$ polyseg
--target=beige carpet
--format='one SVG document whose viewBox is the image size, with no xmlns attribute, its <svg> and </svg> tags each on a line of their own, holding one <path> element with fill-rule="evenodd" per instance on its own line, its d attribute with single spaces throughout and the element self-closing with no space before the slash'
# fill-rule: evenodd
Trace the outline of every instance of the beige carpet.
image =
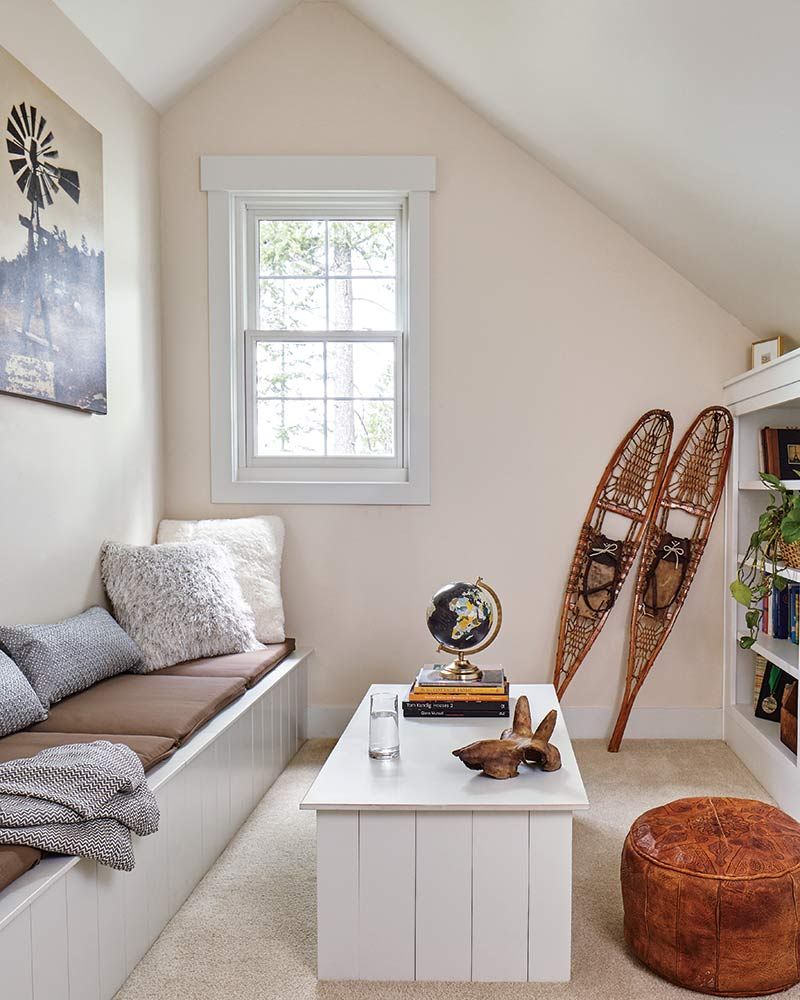
<svg viewBox="0 0 800 1000">
<path fill-rule="evenodd" d="M 627 955 L 622 938 L 618 870 L 621 845 L 632 820 L 645 809 L 680 796 L 706 794 L 767 798 L 763 789 L 722 742 L 628 741 L 619 755 L 609 755 L 601 742 L 579 741 L 574 744 L 592 805 L 588 813 L 579 814 L 575 825 L 574 934 L 572 982 L 564 985 L 530 984 L 318 983 L 315 977 L 315 862 L 313 813 L 299 812 L 298 804 L 333 744 L 319 739 L 305 745 L 253 813 L 238 835 L 171 922 L 117 995 L 118 1000 L 311 1000 L 415 998 L 438 1000 L 446 998 L 579 998 L 583 1000 L 684 997 L 691 995 L 656 978 Z M 800 998 L 800 988 L 783 995 Z"/>
</svg>

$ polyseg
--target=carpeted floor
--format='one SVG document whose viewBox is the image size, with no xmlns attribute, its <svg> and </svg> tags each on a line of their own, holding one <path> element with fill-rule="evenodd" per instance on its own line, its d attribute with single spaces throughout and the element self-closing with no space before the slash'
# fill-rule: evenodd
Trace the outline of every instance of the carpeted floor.
<svg viewBox="0 0 800 1000">
<path fill-rule="evenodd" d="M 687 997 L 691 995 L 657 978 L 628 956 L 622 939 L 619 882 L 619 855 L 624 836 L 633 819 L 645 809 L 681 796 L 705 794 L 768 798 L 763 789 L 722 742 L 627 741 L 619 755 L 609 755 L 600 741 L 576 741 L 575 747 L 591 803 L 590 811 L 576 816 L 574 854 L 573 969 L 570 984 L 318 983 L 315 977 L 315 814 L 299 811 L 298 804 L 333 744 L 315 739 L 304 746 L 253 813 L 238 835 L 171 922 L 117 995 L 117 1000 L 229 1000 L 389 1000 L 393 998 L 503 1000 L 547 997 L 586 1000 Z M 800 987 L 783 995 L 800 999 Z"/>
</svg>

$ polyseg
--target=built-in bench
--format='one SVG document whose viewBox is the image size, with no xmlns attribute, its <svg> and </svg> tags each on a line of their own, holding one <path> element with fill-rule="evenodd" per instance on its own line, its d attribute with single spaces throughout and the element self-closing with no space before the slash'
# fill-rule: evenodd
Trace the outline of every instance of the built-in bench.
<svg viewBox="0 0 800 1000">
<path fill-rule="evenodd" d="M 15 1000 L 110 1000 L 300 746 L 304 738 L 307 709 L 307 650 L 295 650 L 200 728 L 167 759 L 153 766 L 147 777 L 162 810 L 158 834 L 145 838 L 133 837 L 137 866 L 131 873 L 115 871 L 83 858 L 46 857 L 0 893 L 0 996 Z M 200 665 L 172 669 L 179 676 L 209 676 Z M 142 755 L 146 747 L 133 747 Z"/>
</svg>

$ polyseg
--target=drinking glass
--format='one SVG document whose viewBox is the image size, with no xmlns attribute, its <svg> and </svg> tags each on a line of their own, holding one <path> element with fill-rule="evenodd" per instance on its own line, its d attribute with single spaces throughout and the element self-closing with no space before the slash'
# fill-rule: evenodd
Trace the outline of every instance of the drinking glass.
<svg viewBox="0 0 800 1000">
<path fill-rule="evenodd" d="M 399 735 L 398 695 L 391 692 L 374 692 L 370 697 L 369 738 L 369 757 L 376 759 L 385 760 L 397 758 L 400 754 Z"/>
</svg>

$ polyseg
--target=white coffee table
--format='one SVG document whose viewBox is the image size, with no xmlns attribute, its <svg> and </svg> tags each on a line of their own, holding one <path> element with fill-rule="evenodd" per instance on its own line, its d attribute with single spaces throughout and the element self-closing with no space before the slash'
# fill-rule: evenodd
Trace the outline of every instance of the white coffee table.
<svg viewBox="0 0 800 1000">
<path fill-rule="evenodd" d="M 552 739 L 561 752 L 563 768 L 548 774 L 523 765 L 517 778 L 497 781 L 466 768 L 450 751 L 478 739 L 496 738 L 508 723 L 502 719 L 400 719 L 401 757 L 393 761 L 373 761 L 367 754 L 369 699 L 368 692 L 300 806 L 317 811 L 318 978 L 324 980 L 565 981 L 570 978 L 571 934 L 572 814 L 589 804 L 561 712 Z M 511 685 L 512 699 L 526 693 L 530 701 L 534 727 L 557 702 L 553 685 Z M 408 685 L 374 685 L 370 690 L 392 690 L 405 697 Z"/>
</svg>

